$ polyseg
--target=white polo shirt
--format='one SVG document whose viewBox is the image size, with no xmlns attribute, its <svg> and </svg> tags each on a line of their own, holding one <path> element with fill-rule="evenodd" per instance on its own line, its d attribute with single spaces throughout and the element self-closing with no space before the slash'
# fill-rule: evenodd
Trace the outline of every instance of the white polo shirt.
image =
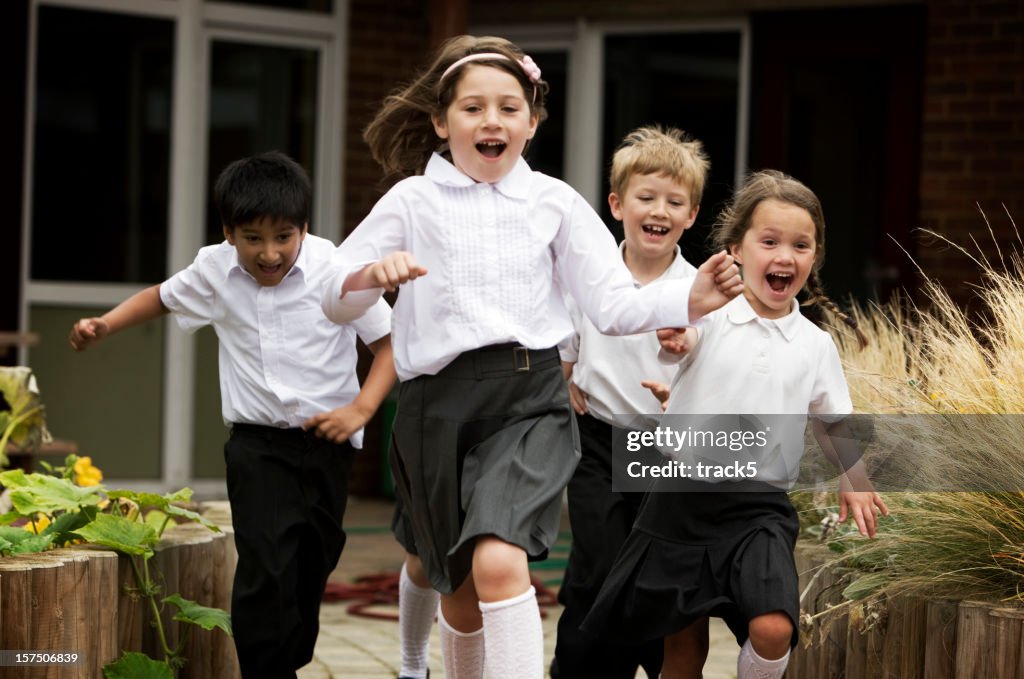
<svg viewBox="0 0 1024 679">
<path fill-rule="evenodd" d="M 664 280 L 637 290 L 606 225 L 580 195 L 566 183 L 531 170 L 521 157 L 511 172 L 495 184 L 477 183 L 436 153 L 429 161 L 424 175 L 407 178 L 394 186 L 336 251 L 336 274 L 324 292 L 324 313 L 339 322 L 356 317 L 380 294 L 380 290 L 351 293 L 339 300 L 342 283 L 351 273 L 395 251 L 410 251 L 429 274 L 403 285 L 393 312 L 393 343 L 397 373 L 402 380 L 438 372 L 460 353 L 488 345 L 514 341 L 533 349 L 555 347 L 574 331 L 562 297 L 568 293 L 602 332 L 619 335 L 688 325 L 688 304 L 691 280 Z"/>
<path fill-rule="evenodd" d="M 783 455 L 769 454 L 771 464 L 762 467 L 758 477 L 770 481 L 794 481 L 799 470 L 798 451 L 802 452 L 806 415 L 813 415 L 825 420 L 835 420 L 852 413 L 852 404 L 837 348 L 829 334 L 801 315 L 795 299 L 790 314 L 775 320 L 759 317 L 744 296 L 740 295 L 721 309 L 708 315 L 706 324 L 698 329 L 699 339 L 695 349 L 682 357 L 661 351 L 658 358 L 680 365 L 671 385 L 671 394 L 663 423 L 677 427 L 696 425 L 701 418 L 680 418 L 674 422 L 672 414 L 707 414 L 788 415 L 783 418 L 764 418 L 776 428 L 768 438 L 770 448 L 776 445 Z"/>
<path fill-rule="evenodd" d="M 576 332 L 559 347 L 562 360 L 573 363 L 572 381 L 587 395 L 588 412 L 594 417 L 610 424 L 625 427 L 635 424 L 637 415 L 661 416 L 660 402 L 645 388 L 640 385 L 641 380 L 651 380 L 671 384 L 677 370 L 676 364 L 667 365 L 658 360 L 659 342 L 654 332 L 620 336 L 603 335 L 581 312 L 570 297 L 566 301 Z M 674 260 L 658 278 L 651 282 L 676 279 L 682 280 L 693 279 L 697 270 L 683 258 L 677 245 Z M 620 246 L 620 257 L 625 248 L 623 242 Z M 634 280 L 635 288 L 642 285 Z"/>
<path fill-rule="evenodd" d="M 180 327 L 189 332 L 212 324 L 219 338 L 219 364 L 222 412 L 225 423 L 247 423 L 279 427 L 298 427 L 312 415 L 347 405 L 358 395 L 356 335 L 369 344 L 390 332 L 390 307 L 380 299 L 365 315 L 350 324 L 337 325 L 324 316 L 320 303 L 321 293 L 335 247 L 331 241 L 307 233 L 294 266 L 276 287 L 261 286 L 239 263 L 236 249 L 227 242 L 202 248 L 191 265 L 160 285 L 161 300 L 173 313 Z M 353 447 L 361 448 L 362 430 L 350 437 Z"/>
</svg>

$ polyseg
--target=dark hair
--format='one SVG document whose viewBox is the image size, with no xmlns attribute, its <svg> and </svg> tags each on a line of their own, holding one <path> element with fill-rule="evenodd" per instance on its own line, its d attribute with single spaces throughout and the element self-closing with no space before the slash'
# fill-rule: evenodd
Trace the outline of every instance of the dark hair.
<svg viewBox="0 0 1024 679">
<path fill-rule="evenodd" d="M 297 163 L 285 154 L 278 151 L 270 151 L 231 162 L 220 174 L 214 188 L 214 199 L 222 224 L 230 231 L 241 225 L 269 218 L 293 224 L 301 229 L 309 220 L 311 200 L 311 184 L 306 171 Z"/>
<path fill-rule="evenodd" d="M 531 81 L 519 62 L 526 54 L 515 45 L 504 38 L 462 35 L 450 39 L 441 45 L 428 68 L 420 73 L 413 81 L 397 89 L 387 97 L 363 135 L 370 148 L 374 160 L 381 165 L 387 179 L 394 180 L 423 173 L 431 154 L 445 150 L 447 142 L 438 138 L 433 125 L 433 117 L 444 115 L 455 94 L 456 88 L 468 65 L 485 65 L 500 69 L 514 76 L 521 84 L 532 115 L 537 115 L 539 123 L 546 118 L 545 97 L 549 85 L 541 79 Z M 479 53 L 494 53 L 504 56 L 476 61 L 461 65 L 442 79 L 448 67 L 465 56 Z"/>
<path fill-rule="evenodd" d="M 820 277 L 820 271 L 825 256 L 825 222 L 820 201 L 811 189 L 798 180 L 776 170 L 763 170 L 749 175 L 746 182 L 735 194 L 731 202 L 719 215 L 711 235 L 716 249 L 731 251 L 732 246 L 739 246 L 752 224 L 752 216 L 757 206 L 764 200 L 773 199 L 805 209 L 809 214 L 814 225 L 816 250 L 815 259 L 805 285 L 810 296 L 803 305 L 816 304 L 828 310 L 853 330 L 862 349 L 867 343 L 867 339 L 859 328 L 855 319 L 844 312 L 826 295 Z"/>
</svg>

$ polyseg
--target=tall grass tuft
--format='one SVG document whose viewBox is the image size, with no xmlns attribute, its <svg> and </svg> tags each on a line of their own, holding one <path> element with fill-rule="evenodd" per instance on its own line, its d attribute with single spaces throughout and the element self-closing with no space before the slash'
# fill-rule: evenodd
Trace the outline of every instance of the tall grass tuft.
<svg viewBox="0 0 1024 679">
<path fill-rule="evenodd" d="M 941 437 L 933 426 L 916 430 L 907 423 L 929 418 L 876 418 L 876 440 L 921 488 L 948 487 L 952 478 L 964 488 L 990 487 L 994 478 L 1006 492 L 924 492 L 888 493 L 885 497 L 893 516 L 880 522 L 880 534 L 873 540 L 863 539 L 847 525 L 832 532 L 824 541 L 837 555 L 831 566 L 853 566 L 860 579 L 846 588 L 847 597 L 865 602 L 880 601 L 887 596 L 906 593 L 997 600 L 1024 606 L 1024 417 L 970 417 L 974 415 L 1024 414 L 1024 262 L 1018 250 L 996 262 L 960 249 L 977 263 L 984 275 L 976 293 L 982 308 L 973 316 L 956 304 L 938 282 L 926 279 L 923 291 L 931 303 L 925 310 L 898 300 L 887 305 L 857 308 L 853 313 L 871 341 L 862 352 L 849 330 L 834 329 L 857 413 L 941 415 Z M 794 500 L 804 513 L 813 515 L 807 495 Z M 900 453 L 912 450 L 903 462 Z"/>
</svg>

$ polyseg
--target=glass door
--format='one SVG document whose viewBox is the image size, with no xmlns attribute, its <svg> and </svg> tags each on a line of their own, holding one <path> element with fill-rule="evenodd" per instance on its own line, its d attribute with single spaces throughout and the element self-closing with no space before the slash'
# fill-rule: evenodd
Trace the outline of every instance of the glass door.
<svg viewBox="0 0 1024 679">
<path fill-rule="evenodd" d="M 320 135 L 322 91 L 320 86 L 325 43 L 314 40 L 286 40 L 272 36 L 222 31 L 210 31 L 207 45 L 209 69 L 206 133 L 206 199 L 204 245 L 223 241 L 223 232 L 213 199 L 213 186 L 219 173 L 230 163 L 239 158 L 270 150 L 278 150 L 292 156 L 310 175 L 313 186 L 317 186 L 318 139 Z M 211 328 L 205 328 L 197 334 L 194 378 L 192 467 L 194 477 L 223 477 L 222 445 L 229 432 L 221 417 L 217 356 L 217 340 Z M 312 232 L 318 231 L 315 219 L 310 226 Z"/>
</svg>

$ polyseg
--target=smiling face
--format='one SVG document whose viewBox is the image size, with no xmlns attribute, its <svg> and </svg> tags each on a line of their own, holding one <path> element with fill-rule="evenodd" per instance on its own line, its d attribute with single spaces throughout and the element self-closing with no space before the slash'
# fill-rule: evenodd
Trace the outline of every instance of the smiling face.
<svg viewBox="0 0 1024 679">
<path fill-rule="evenodd" d="M 803 287 L 814 266 L 817 252 L 814 221 L 806 209 L 774 199 L 760 201 L 751 216 L 750 226 L 745 233 L 740 244 L 731 246 L 730 252 L 742 267 L 745 297 L 759 316 L 772 319 L 780 318 L 790 313 L 793 299 Z"/>
<path fill-rule="evenodd" d="M 228 242 L 236 248 L 241 266 L 262 286 L 271 287 L 278 285 L 294 264 L 299 254 L 301 246 L 307 231 L 306 224 L 299 228 L 293 224 L 267 219 L 236 226 L 233 232 L 224 227 L 224 235 Z"/>
<path fill-rule="evenodd" d="M 627 258 L 647 263 L 668 266 L 675 256 L 675 246 L 685 230 L 691 227 L 696 217 L 699 206 L 691 205 L 689 187 L 665 174 L 655 173 L 651 174 L 635 174 L 630 177 L 622 196 L 615 193 L 610 194 L 609 201 L 612 215 L 623 223 Z"/>
<path fill-rule="evenodd" d="M 525 148 L 527 141 L 533 137 L 538 123 L 538 116 L 532 115 L 521 84 L 514 76 L 498 68 L 472 63 L 465 68 L 456 87 L 454 98 L 442 116 L 434 119 L 434 130 L 440 138 L 448 140 L 453 162 L 460 171 L 478 182 L 496 183 L 511 171 Z"/>
</svg>

